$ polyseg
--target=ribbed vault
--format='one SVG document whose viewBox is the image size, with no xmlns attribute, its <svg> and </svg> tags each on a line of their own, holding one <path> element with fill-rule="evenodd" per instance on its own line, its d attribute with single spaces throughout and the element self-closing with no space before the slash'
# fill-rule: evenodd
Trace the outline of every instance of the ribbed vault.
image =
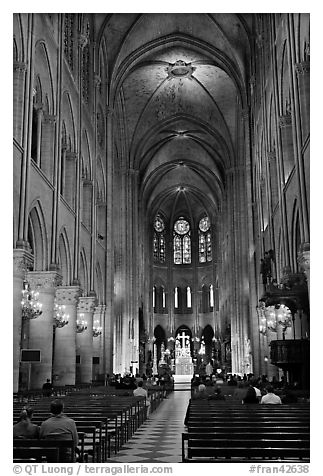
<svg viewBox="0 0 323 476">
<path fill-rule="evenodd" d="M 151 217 L 160 209 L 169 218 L 183 209 L 195 216 L 203 209 L 214 215 L 220 206 L 224 195 L 226 170 L 235 166 L 240 159 L 241 140 L 239 127 L 242 112 L 246 105 L 245 85 L 250 65 L 245 61 L 249 57 L 248 17 L 230 14 L 162 14 L 124 15 L 112 14 L 107 21 L 108 29 L 102 29 L 109 46 L 109 69 L 112 73 L 110 83 L 113 106 L 118 112 L 123 132 L 117 131 L 127 158 L 127 167 L 139 171 L 140 183 L 140 196 L 147 214 Z"/>
</svg>

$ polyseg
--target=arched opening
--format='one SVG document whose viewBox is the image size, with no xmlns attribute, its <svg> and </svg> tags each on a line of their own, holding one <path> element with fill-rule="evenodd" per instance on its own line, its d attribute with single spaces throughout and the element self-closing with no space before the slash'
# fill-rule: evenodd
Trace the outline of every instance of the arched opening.
<svg viewBox="0 0 323 476">
<path fill-rule="evenodd" d="M 166 349 L 166 337 L 165 330 L 159 325 L 157 325 L 154 330 L 154 334 L 156 350 L 157 354 L 156 353 L 157 359 L 157 365 L 161 358 L 161 349 L 162 343 Z M 154 352 L 154 356 L 155 358 L 155 354 Z"/>
</svg>

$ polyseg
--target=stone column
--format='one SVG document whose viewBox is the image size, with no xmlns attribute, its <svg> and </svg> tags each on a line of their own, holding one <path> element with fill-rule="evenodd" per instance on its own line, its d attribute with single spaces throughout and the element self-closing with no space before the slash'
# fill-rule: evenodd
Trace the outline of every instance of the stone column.
<svg viewBox="0 0 323 476">
<path fill-rule="evenodd" d="M 60 286 L 56 292 L 56 297 L 58 305 L 65 305 L 65 311 L 69 316 L 69 323 L 64 328 L 56 329 L 55 340 L 53 374 L 53 383 L 58 386 L 67 385 L 75 385 L 76 365 L 76 330 L 77 302 L 82 290 L 77 286 Z"/>
<path fill-rule="evenodd" d="M 279 117 L 279 124 L 281 135 L 282 147 L 283 165 L 284 183 L 286 183 L 288 179 L 289 175 L 295 164 L 294 159 L 294 150 L 292 130 L 292 119 L 291 114 L 287 114 Z"/>
<path fill-rule="evenodd" d="M 24 93 L 25 76 L 26 76 L 27 67 L 26 63 L 20 62 L 14 62 L 13 69 L 13 121 L 14 127 L 13 134 L 18 143 L 21 143 L 22 137 L 23 111 Z"/>
<path fill-rule="evenodd" d="M 55 134 L 56 116 L 45 113 L 43 115 L 42 129 L 41 144 L 41 168 L 42 170 L 50 181 L 53 181 L 54 173 L 54 164 L 53 155 Z"/>
<path fill-rule="evenodd" d="M 30 389 L 41 389 L 44 382 L 48 379 L 52 378 L 53 337 L 53 320 L 54 300 L 56 288 L 60 283 L 62 278 L 56 271 L 34 271 L 27 274 L 27 279 L 30 285 L 31 289 L 36 289 L 39 293 L 39 301 L 42 305 L 42 313 L 40 317 L 30 321 L 29 336 L 29 349 L 36 349 L 41 351 L 41 363 L 32 363 L 31 370 Z"/>
<path fill-rule="evenodd" d="M 104 324 L 106 307 L 105 305 L 99 305 L 95 307 L 93 315 L 93 326 L 102 326 L 102 335 L 98 337 L 93 337 L 93 357 L 99 357 L 99 366 L 93 369 L 95 374 L 111 373 L 110 370 L 110 366 L 106 371 L 104 364 L 104 351 L 103 340 L 107 344 L 106 328 Z M 109 354 L 110 351 L 112 356 L 112 345 L 107 345 L 106 349 Z"/>
<path fill-rule="evenodd" d="M 303 141 L 309 133 L 310 129 L 310 61 L 303 61 L 305 62 L 296 63 L 295 66 L 298 81 L 299 89 L 300 100 L 301 110 Z"/>
<path fill-rule="evenodd" d="M 92 370 L 93 348 L 93 315 L 96 302 L 96 297 L 81 297 L 79 298 L 77 310 L 78 318 L 83 314 L 82 318 L 87 322 L 87 329 L 80 333 L 76 333 L 76 352 L 80 357 L 80 383 L 90 383 L 92 380 Z"/>
<path fill-rule="evenodd" d="M 22 324 L 22 313 L 21 304 L 23 283 L 27 269 L 31 267 L 33 262 L 33 256 L 28 251 L 20 249 L 14 249 L 13 252 L 13 392 L 17 392 L 19 385 L 19 372 L 20 352 L 20 348 Z"/>
</svg>

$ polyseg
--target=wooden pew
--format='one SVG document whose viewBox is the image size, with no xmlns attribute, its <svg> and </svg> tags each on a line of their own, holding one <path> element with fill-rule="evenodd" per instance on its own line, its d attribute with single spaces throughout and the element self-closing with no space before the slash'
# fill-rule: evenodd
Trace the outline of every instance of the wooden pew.
<svg viewBox="0 0 323 476">
<path fill-rule="evenodd" d="M 13 455 L 14 459 L 34 459 L 38 462 L 46 461 L 55 463 L 62 462 L 61 452 L 64 450 L 69 449 L 71 452 L 70 462 L 74 462 L 76 458 L 75 453 L 74 442 L 71 440 L 53 440 L 33 439 L 15 438 L 13 441 Z"/>
<path fill-rule="evenodd" d="M 191 401 L 187 418 L 187 433 L 182 433 L 182 462 L 241 462 L 258 460 L 267 458 L 271 460 L 281 459 L 294 462 L 309 461 L 310 452 L 309 425 L 309 405 L 247 405 L 240 405 L 220 402 Z"/>
</svg>

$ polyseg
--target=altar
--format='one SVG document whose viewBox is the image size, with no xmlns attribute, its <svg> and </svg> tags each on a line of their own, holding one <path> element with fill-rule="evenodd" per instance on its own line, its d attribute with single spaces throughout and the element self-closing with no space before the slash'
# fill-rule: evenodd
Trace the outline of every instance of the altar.
<svg viewBox="0 0 323 476">
<path fill-rule="evenodd" d="M 186 336 L 184 331 L 181 336 L 179 334 L 176 338 L 175 349 L 175 375 L 194 375 L 194 368 L 191 355 L 190 348 L 190 343 L 189 336 Z"/>
</svg>

